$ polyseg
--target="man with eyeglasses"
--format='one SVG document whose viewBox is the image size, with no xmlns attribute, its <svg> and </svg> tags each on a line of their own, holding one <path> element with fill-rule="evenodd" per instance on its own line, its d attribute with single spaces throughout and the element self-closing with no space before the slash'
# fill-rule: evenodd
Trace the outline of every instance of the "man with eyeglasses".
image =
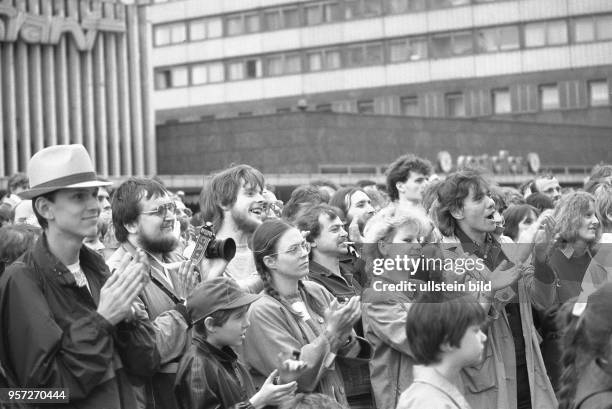
<svg viewBox="0 0 612 409">
<path fill-rule="evenodd" d="M 131 178 L 119 186 L 112 199 L 112 215 L 116 238 L 122 244 L 107 261 L 111 269 L 116 268 L 120 260 L 127 254 L 134 254 L 139 248 L 145 252 L 151 280 L 144 289 L 140 297 L 143 308 L 151 319 L 157 332 L 157 344 L 161 355 L 162 365 L 159 372 L 150 379 L 136 379 L 133 384 L 145 386 L 139 388 L 142 404 L 157 408 L 176 408 L 176 403 L 173 393 L 173 385 L 179 361 L 186 347 L 187 338 L 188 318 L 183 301 L 196 284 L 194 267 L 176 251 L 179 241 L 175 227 L 177 223 L 175 199 L 162 185 L 153 179 Z"/>
</svg>

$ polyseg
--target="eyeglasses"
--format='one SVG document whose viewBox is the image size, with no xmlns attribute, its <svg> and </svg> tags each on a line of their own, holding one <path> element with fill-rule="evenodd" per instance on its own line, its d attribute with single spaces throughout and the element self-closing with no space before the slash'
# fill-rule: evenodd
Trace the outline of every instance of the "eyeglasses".
<svg viewBox="0 0 612 409">
<path fill-rule="evenodd" d="M 154 215 L 164 219 L 167 217 L 168 212 L 171 212 L 171 214 L 175 214 L 177 210 L 177 206 L 174 202 L 170 202 L 165 204 L 159 205 L 157 209 L 149 211 L 144 211 L 140 213 L 143 214 Z"/>
<path fill-rule="evenodd" d="M 289 254 L 294 256 L 298 256 L 301 255 L 301 250 L 304 250 L 308 255 L 311 249 L 311 244 L 306 241 L 301 242 L 303 243 L 293 245 L 289 247 L 286 251 L 270 254 L 270 256 L 282 254 Z"/>
</svg>

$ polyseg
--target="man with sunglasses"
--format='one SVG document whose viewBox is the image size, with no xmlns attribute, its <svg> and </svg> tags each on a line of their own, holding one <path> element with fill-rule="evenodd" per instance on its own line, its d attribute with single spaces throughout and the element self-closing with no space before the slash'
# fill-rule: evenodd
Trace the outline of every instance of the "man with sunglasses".
<svg viewBox="0 0 612 409">
<path fill-rule="evenodd" d="M 162 185 L 153 179 L 131 178 L 119 186 L 113 197 L 112 204 L 112 215 L 116 238 L 121 244 L 114 254 L 106 261 L 112 270 L 125 254 L 134 254 L 139 248 L 145 252 L 151 280 L 144 289 L 140 297 L 143 308 L 151 319 L 157 332 L 157 344 L 160 352 L 162 366 L 159 372 L 149 379 L 134 379 L 134 385 L 143 385 L 139 389 L 141 400 L 150 407 L 161 408 L 176 408 L 176 403 L 173 393 L 173 385 L 179 360 L 186 348 L 188 319 L 183 301 L 196 284 L 194 266 L 183 258 L 177 250 L 179 239 L 175 227 L 177 223 L 177 208 L 174 198 Z"/>
</svg>

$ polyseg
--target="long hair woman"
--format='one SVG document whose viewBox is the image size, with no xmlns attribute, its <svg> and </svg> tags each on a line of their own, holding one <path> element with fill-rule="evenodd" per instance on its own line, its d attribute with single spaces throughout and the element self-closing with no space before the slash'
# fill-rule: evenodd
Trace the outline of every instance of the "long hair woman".
<svg viewBox="0 0 612 409">
<path fill-rule="evenodd" d="M 298 352 L 301 360 L 307 363 L 308 369 L 297 379 L 299 392 L 319 392 L 330 396 L 343 405 L 347 404 L 342 378 L 334 362 L 335 356 L 357 356 L 361 347 L 352 329 L 353 325 L 360 317 L 360 303 L 358 297 L 354 297 L 344 305 L 339 305 L 331 293 L 318 284 L 303 280 L 309 272 L 308 263 L 309 244 L 299 230 L 280 220 L 268 220 L 261 224 L 252 235 L 252 246 L 256 267 L 264 283 L 264 296 L 252 304 L 249 314 L 251 324 L 247 331 L 244 346 L 244 355 L 247 362 L 260 376 L 255 378 L 256 382 L 278 366 L 279 355 L 289 355 L 294 351 Z M 286 383 L 294 379 L 282 379 Z"/>
</svg>

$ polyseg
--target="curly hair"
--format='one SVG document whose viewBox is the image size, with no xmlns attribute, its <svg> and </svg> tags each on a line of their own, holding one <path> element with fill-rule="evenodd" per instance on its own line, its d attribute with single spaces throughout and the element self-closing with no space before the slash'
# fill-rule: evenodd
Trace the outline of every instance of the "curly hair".
<svg viewBox="0 0 612 409">
<path fill-rule="evenodd" d="M 595 197 L 595 211 L 598 218 L 604 230 L 608 230 L 612 229 L 612 220 L 609 218 L 612 217 L 612 185 L 602 184 L 596 190 L 594 195 Z"/>
<path fill-rule="evenodd" d="M 428 177 L 432 171 L 432 166 L 429 161 L 416 156 L 412 154 L 406 154 L 398 158 L 387 168 L 386 177 L 387 190 L 391 200 L 395 201 L 399 199 L 399 193 L 396 186 L 397 182 L 404 182 L 410 177 L 410 173 L 413 172 L 422 174 Z"/>
<path fill-rule="evenodd" d="M 553 235 L 554 239 L 550 247 L 575 243 L 579 238 L 578 232 L 582 224 L 582 218 L 586 216 L 592 208 L 595 209 L 595 198 L 590 194 L 586 192 L 573 192 L 562 197 L 556 206 L 554 212 L 555 226 L 553 230 Z M 597 243 L 601 234 L 601 224 L 598 230 L 596 239 L 587 245 L 591 251 Z"/>
<path fill-rule="evenodd" d="M 594 194 L 599 187 L 606 182 L 607 178 L 612 177 L 612 165 L 606 164 L 601 164 L 594 167 L 588 179 L 584 185 L 584 190 L 589 193 Z"/>
<path fill-rule="evenodd" d="M 563 305 L 559 313 L 559 328 L 565 328 L 561 345 L 563 350 L 562 361 L 563 368 L 560 382 L 559 401 L 559 409 L 570 409 L 574 407 L 577 383 L 584 375 L 585 368 L 592 362 L 608 362 L 610 355 L 610 340 L 612 336 L 612 322 L 609 318 L 612 313 L 612 283 L 607 283 L 589 296 L 584 311 L 580 314 L 574 314 L 575 303 L 570 301 Z"/>
</svg>

